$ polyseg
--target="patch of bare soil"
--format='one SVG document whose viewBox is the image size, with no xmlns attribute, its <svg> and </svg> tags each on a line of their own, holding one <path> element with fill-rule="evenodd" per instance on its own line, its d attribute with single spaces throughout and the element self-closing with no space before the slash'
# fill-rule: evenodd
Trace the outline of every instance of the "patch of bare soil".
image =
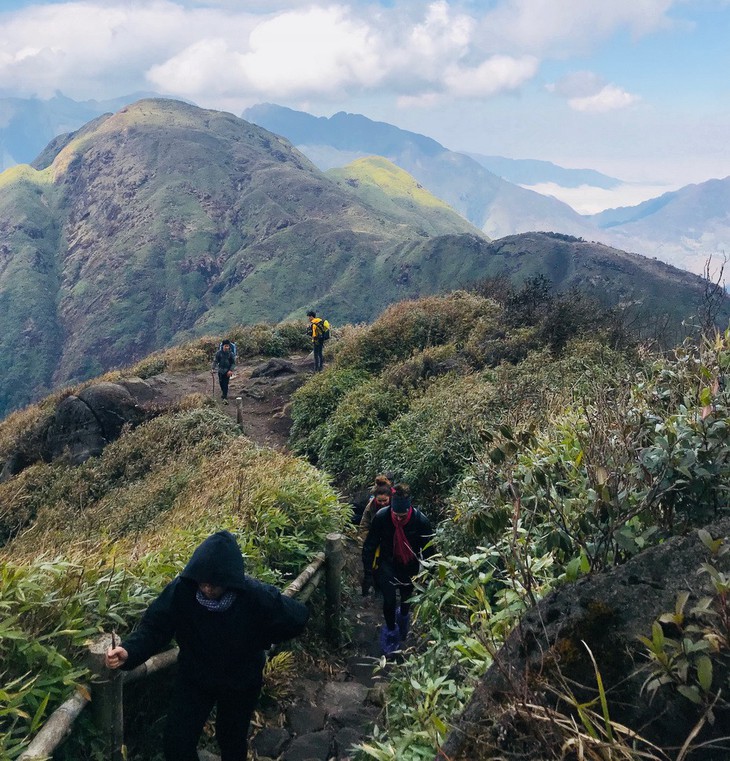
<svg viewBox="0 0 730 761">
<path fill-rule="evenodd" d="M 262 359 L 244 360 L 238 365 L 230 382 L 227 406 L 223 402 L 216 372 L 204 371 L 184 374 L 164 373 L 147 380 L 157 394 L 157 403 L 172 402 L 192 393 L 204 394 L 214 399 L 221 410 L 236 420 L 240 408 L 242 431 L 255 443 L 277 449 L 286 449 L 291 422 L 289 411 L 291 394 L 304 383 L 313 372 L 313 361 L 311 355 L 292 355 L 286 359 Z"/>
</svg>

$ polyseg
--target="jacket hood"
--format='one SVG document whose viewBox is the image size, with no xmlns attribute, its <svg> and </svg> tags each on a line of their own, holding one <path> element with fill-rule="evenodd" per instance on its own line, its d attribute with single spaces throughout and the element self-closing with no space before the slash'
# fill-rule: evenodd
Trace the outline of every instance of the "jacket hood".
<svg viewBox="0 0 730 761">
<path fill-rule="evenodd" d="M 205 582 L 229 589 L 240 589 L 246 585 L 243 557 L 234 535 L 227 531 L 219 531 L 205 539 L 196 549 L 182 572 L 181 576 L 199 583 Z"/>
</svg>

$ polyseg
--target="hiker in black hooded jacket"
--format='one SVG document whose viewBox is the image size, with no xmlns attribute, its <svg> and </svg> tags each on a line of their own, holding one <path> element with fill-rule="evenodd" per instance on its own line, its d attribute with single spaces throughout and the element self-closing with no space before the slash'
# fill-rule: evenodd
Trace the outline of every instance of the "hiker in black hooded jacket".
<svg viewBox="0 0 730 761">
<path fill-rule="evenodd" d="M 305 627 L 310 611 L 302 604 L 284 596 L 274 587 L 245 576 L 243 557 L 234 536 L 226 531 L 220 531 L 207 538 L 195 551 L 184 569 L 150 605 L 136 630 L 117 647 L 108 649 L 106 660 L 108 668 L 133 669 L 175 638 L 179 647 L 177 682 L 169 709 L 163 749 L 167 761 L 198 761 L 197 742 L 213 706 L 217 706 L 216 733 L 223 761 L 246 761 L 249 723 L 261 688 L 266 649 L 272 645 L 299 635 Z"/>
</svg>

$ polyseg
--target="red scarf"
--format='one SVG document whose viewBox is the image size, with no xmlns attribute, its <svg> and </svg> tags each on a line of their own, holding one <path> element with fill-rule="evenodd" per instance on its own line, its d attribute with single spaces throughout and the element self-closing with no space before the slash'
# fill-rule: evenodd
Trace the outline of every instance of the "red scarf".
<svg viewBox="0 0 730 761">
<path fill-rule="evenodd" d="M 408 511 L 406 518 L 402 521 L 396 519 L 391 508 L 391 517 L 395 530 L 393 542 L 393 551 L 394 559 L 399 563 L 406 566 L 415 556 L 415 555 L 405 535 L 404 528 L 411 518 L 413 513 L 413 507 L 411 506 Z"/>
</svg>

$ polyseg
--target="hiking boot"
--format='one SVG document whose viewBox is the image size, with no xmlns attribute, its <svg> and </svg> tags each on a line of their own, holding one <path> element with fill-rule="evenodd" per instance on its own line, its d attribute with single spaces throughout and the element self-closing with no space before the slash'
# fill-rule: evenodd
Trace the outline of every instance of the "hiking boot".
<svg viewBox="0 0 730 761">
<path fill-rule="evenodd" d="M 404 613 L 406 614 L 401 614 L 401 610 L 399 606 L 396 610 L 396 625 L 400 632 L 401 640 L 405 640 L 407 636 L 409 631 L 410 619 L 409 612 Z"/>
<path fill-rule="evenodd" d="M 228 400 L 224 398 L 222 401 L 222 402 L 224 405 L 228 405 L 229 404 Z"/>
<path fill-rule="evenodd" d="M 383 655 L 390 655 L 399 650 L 401 636 L 400 631 L 396 625 L 392 630 L 388 628 L 387 624 L 385 624 L 381 627 L 380 636 L 380 644 Z"/>
</svg>

